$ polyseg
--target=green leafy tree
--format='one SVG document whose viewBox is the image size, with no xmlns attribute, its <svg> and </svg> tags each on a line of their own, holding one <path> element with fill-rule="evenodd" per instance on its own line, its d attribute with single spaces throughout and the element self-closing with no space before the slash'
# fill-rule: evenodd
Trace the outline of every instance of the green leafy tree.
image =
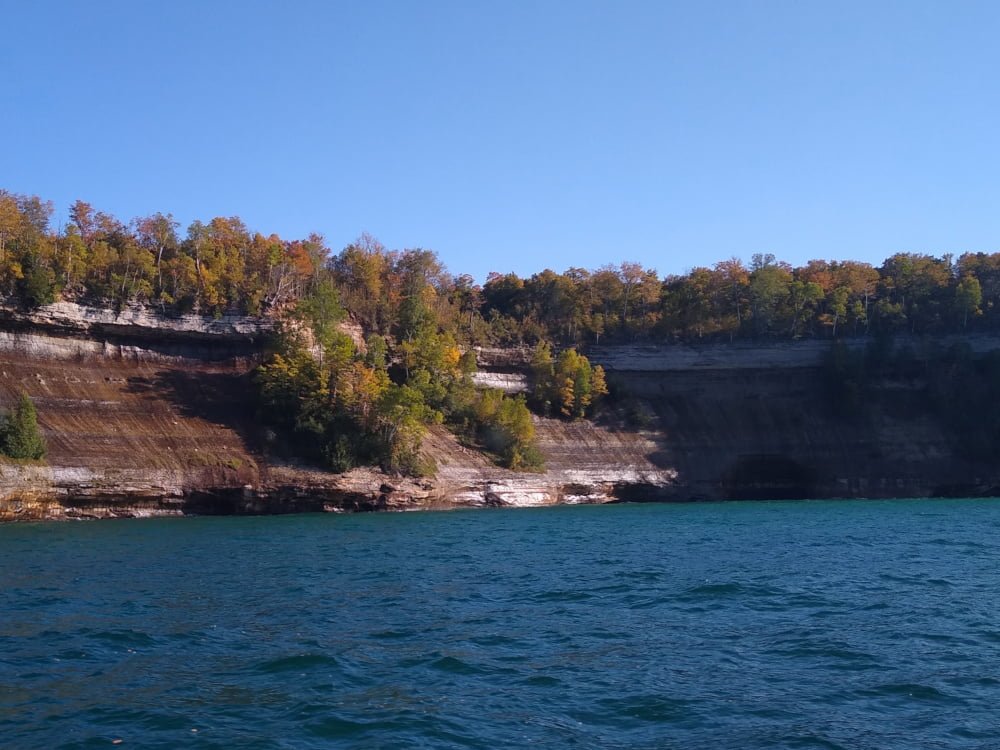
<svg viewBox="0 0 1000 750">
<path fill-rule="evenodd" d="M 981 284 L 975 276 L 966 275 L 958 283 L 955 294 L 955 304 L 957 312 L 962 316 L 962 328 L 967 327 L 969 316 L 979 314 L 982 301 L 982 291 Z"/>
<path fill-rule="evenodd" d="M 386 452 L 382 463 L 387 470 L 408 474 L 421 475 L 432 474 L 436 468 L 420 456 L 419 449 L 428 424 L 441 422 L 442 414 L 427 406 L 420 391 L 405 385 L 390 384 L 385 390 L 377 407 L 377 429 L 383 440 Z"/>
<path fill-rule="evenodd" d="M 384 332 L 387 326 L 387 274 L 390 263 L 386 250 L 375 238 L 365 234 L 342 251 L 332 262 L 333 272 L 345 305 L 367 331 Z"/>
<path fill-rule="evenodd" d="M 523 395 L 511 398 L 498 389 L 487 389 L 481 392 L 480 397 L 473 409 L 479 438 L 486 449 L 497 455 L 501 464 L 514 470 L 528 470 L 541 468 L 543 464 L 542 457 L 535 444 L 535 427 Z"/>
<path fill-rule="evenodd" d="M 946 308 L 948 292 L 953 281 L 950 256 L 939 259 L 929 255 L 910 253 L 898 253 L 885 260 L 881 270 L 881 281 L 882 293 L 891 304 L 882 307 L 890 328 L 907 324 L 911 333 L 932 331 L 943 325 L 942 312 Z"/>
<path fill-rule="evenodd" d="M 531 367 L 534 385 L 532 397 L 533 404 L 544 416 L 551 412 L 552 404 L 556 402 L 558 395 L 555 391 L 555 363 L 550 345 L 544 341 L 540 341 L 534 349 L 531 361 Z"/>
<path fill-rule="evenodd" d="M 793 280 L 789 265 L 776 262 L 772 254 L 757 254 L 753 256 L 749 288 L 754 324 L 756 334 L 761 335 L 769 333 L 782 308 L 790 294 L 790 285 Z"/>
<path fill-rule="evenodd" d="M 564 417 L 574 419 L 584 418 L 598 399 L 608 393 L 605 374 L 602 368 L 592 366 L 587 358 L 572 348 L 563 350 L 554 360 L 548 343 L 541 342 L 536 346 L 532 359 L 532 371 L 534 383 L 532 402 L 536 409 L 547 415 L 553 408 Z"/>
<path fill-rule="evenodd" d="M 340 302 L 339 294 L 331 278 L 325 277 L 319 277 L 311 284 L 311 288 L 300 301 L 296 309 L 301 318 L 311 327 L 317 342 L 324 347 L 330 346 L 337 332 L 337 324 L 345 317 L 345 312 Z"/>
<path fill-rule="evenodd" d="M 789 335 L 795 339 L 799 334 L 800 326 L 805 321 L 811 318 L 816 307 L 824 298 L 824 293 L 820 284 L 815 282 L 794 280 L 788 286 L 788 298 L 790 310 L 790 318 Z"/>
</svg>

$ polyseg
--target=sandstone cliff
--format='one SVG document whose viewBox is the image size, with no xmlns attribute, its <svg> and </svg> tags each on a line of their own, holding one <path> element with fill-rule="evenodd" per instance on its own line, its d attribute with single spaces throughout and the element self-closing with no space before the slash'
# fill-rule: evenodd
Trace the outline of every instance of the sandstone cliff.
<svg viewBox="0 0 1000 750">
<path fill-rule="evenodd" d="M 268 436 L 255 424 L 249 375 L 269 326 L 254 319 L 163 318 L 140 308 L 113 313 L 60 302 L 29 315 L 13 310 L 0 310 L 0 406 L 9 406 L 22 390 L 34 399 L 50 453 L 42 465 L 0 462 L 0 519 L 440 508 L 663 499 L 680 500 L 736 498 L 877 497 L 1000 493 L 1000 468 L 962 457 L 932 414 L 893 407 L 913 384 L 888 382 L 864 425 L 837 414 L 828 407 L 819 367 L 829 346 L 821 342 L 769 346 L 613 347 L 592 350 L 591 359 L 606 366 L 611 382 L 630 396 L 628 409 L 611 410 L 600 425 L 537 419 L 538 440 L 547 463 L 544 473 L 519 473 L 497 468 L 485 456 L 461 446 L 447 431 L 435 427 L 425 441 L 425 449 L 438 465 L 437 476 L 427 480 L 401 479 L 368 468 L 339 475 L 268 459 Z M 481 350 L 479 382 L 514 390 L 525 388 L 527 352 Z M 972 342 L 978 352 L 997 347 L 1000 342 L 983 338 Z"/>
<path fill-rule="evenodd" d="M 672 482 L 673 473 L 648 460 L 656 445 L 640 433 L 539 419 L 537 432 L 548 460 L 545 473 L 518 473 L 497 468 L 481 454 L 461 446 L 445 429 L 433 429 L 424 447 L 441 468 L 433 481 L 388 476 L 376 470 L 360 469 L 340 475 L 268 459 L 268 436 L 256 423 L 249 375 L 269 326 L 253 319 L 163 318 L 140 308 L 116 313 L 61 302 L 30 314 L 3 309 L 0 326 L 0 405 L 9 406 L 23 390 L 34 400 L 50 451 L 44 463 L 36 465 L 7 461 L 0 462 L 0 520 L 68 517 L 73 518 L 183 514 L 369 510 L 469 506 L 534 505 L 567 502 L 602 502 L 616 498 L 616 487 L 633 482 L 661 485 Z"/>
<path fill-rule="evenodd" d="M 616 497 L 631 500 L 665 500 L 965 496 L 1000 495 L 1000 465 L 995 461 L 968 457 L 937 413 L 923 400 L 926 383 L 919 378 L 876 381 L 862 417 L 841 412 L 841 405 L 831 401 L 825 378 L 830 341 L 655 346 L 651 345 L 595 347 L 588 351 L 589 359 L 607 370 L 610 383 L 630 398 L 631 424 L 639 424 L 651 448 L 644 459 L 672 476 L 670 481 L 643 481 L 641 474 L 617 486 Z M 529 351 L 481 351 L 479 382 L 514 391 L 525 389 Z M 893 344 L 919 361 L 958 343 L 977 356 L 1000 349 L 1000 338 L 980 335 L 930 338 L 900 337 Z M 849 348 L 864 349 L 871 341 L 863 339 L 846 342 Z"/>
</svg>

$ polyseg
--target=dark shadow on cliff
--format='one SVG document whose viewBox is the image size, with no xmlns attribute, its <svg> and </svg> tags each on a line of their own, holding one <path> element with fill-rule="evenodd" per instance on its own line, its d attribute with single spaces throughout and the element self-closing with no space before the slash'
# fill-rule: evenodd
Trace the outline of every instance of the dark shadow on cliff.
<svg viewBox="0 0 1000 750">
<path fill-rule="evenodd" d="M 595 425 L 609 430 L 639 434 L 656 444 L 657 448 L 646 455 L 647 460 L 659 469 L 678 469 L 678 458 L 669 446 L 667 420 L 654 399 L 634 397 L 618 382 L 610 395 L 600 407 L 592 420 Z"/>
<path fill-rule="evenodd" d="M 769 371 L 658 373 L 633 374 L 627 383 L 619 376 L 614 379 L 616 387 L 594 421 L 602 426 L 619 431 L 640 433 L 655 445 L 645 456 L 657 468 L 676 472 L 676 478 L 669 489 L 659 489 L 658 496 L 673 494 L 675 499 L 783 499 L 816 497 L 829 482 L 812 460 L 805 437 L 826 425 L 826 417 L 805 414 L 806 409 L 822 401 L 815 374 L 793 371 L 790 376 L 777 378 Z M 619 497 L 630 500 L 635 491 L 622 487 Z"/>
<path fill-rule="evenodd" d="M 184 417 L 190 419 L 200 419 L 234 431 L 241 439 L 249 451 L 261 452 L 263 448 L 263 435 L 255 417 L 256 410 L 255 393 L 250 374 L 207 372 L 188 372 L 177 370 L 161 370 L 152 377 L 128 377 L 127 392 L 142 395 L 151 400 L 166 400 Z"/>
</svg>

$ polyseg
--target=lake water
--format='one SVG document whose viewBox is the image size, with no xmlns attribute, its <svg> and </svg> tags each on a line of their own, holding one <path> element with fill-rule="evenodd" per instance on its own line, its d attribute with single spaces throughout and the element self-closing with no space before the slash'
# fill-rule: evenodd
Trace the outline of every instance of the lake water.
<svg viewBox="0 0 1000 750">
<path fill-rule="evenodd" d="M 0 748 L 128 748 L 514 748 L 1000 748 L 1000 500 L 961 501 L 866 501 L 625 506 L 338 516 L 176 519 L 0 526 Z"/>
</svg>

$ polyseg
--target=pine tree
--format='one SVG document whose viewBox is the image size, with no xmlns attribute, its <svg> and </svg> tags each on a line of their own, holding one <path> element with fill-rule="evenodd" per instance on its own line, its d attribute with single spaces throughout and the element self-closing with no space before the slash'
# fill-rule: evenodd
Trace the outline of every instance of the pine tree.
<svg viewBox="0 0 1000 750">
<path fill-rule="evenodd" d="M 41 459 L 46 455 L 47 447 L 38 427 L 35 407 L 27 394 L 22 393 L 18 403 L 10 414 L 3 416 L 0 425 L 0 448 L 5 455 L 18 459 Z"/>
</svg>

